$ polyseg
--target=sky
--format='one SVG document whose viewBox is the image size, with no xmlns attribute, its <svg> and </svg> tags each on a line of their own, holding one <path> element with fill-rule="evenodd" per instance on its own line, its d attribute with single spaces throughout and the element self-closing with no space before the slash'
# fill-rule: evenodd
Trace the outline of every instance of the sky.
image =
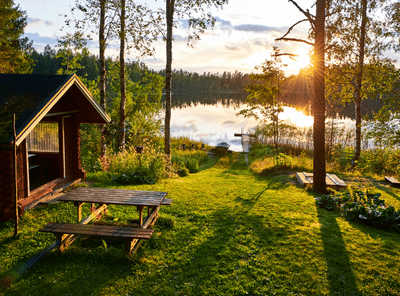
<svg viewBox="0 0 400 296">
<path fill-rule="evenodd" d="M 203 73 L 208 72 L 221 74 L 225 71 L 247 73 L 256 72 L 254 67 L 269 59 L 273 46 L 278 46 L 282 52 L 298 54 L 297 62 L 285 57 L 283 62 L 288 65 L 284 69 L 287 75 L 297 74 L 299 70 L 308 64 L 308 53 L 309 49 L 304 43 L 286 42 L 276 42 L 275 39 L 285 34 L 288 28 L 298 21 L 304 18 L 295 6 L 286 0 L 229 0 L 222 10 L 213 10 L 212 13 L 216 20 L 214 28 L 208 29 L 192 47 L 187 47 L 187 30 L 184 21 L 179 22 L 178 28 L 174 30 L 173 57 L 172 69 L 181 69 L 191 72 Z M 19 4 L 21 10 L 27 11 L 28 23 L 24 35 L 33 41 L 33 45 L 38 52 L 42 52 L 47 43 L 54 49 L 58 38 L 64 35 L 69 29 L 60 30 L 65 26 L 63 15 L 71 15 L 71 8 L 75 6 L 75 0 L 14 0 L 15 4 Z M 165 43 L 160 39 L 154 45 L 156 52 L 155 56 L 143 60 L 150 69 L 160 70 L 165 68 Z M 307 35 L 309 27 L 305 24 L 295 28 L 291 36 L 304 39 Z M 118 43 L 114 41 L 106 51 L 106 55 L 116 58 L 119 52 Z M 315 0 L 298 0 L 297 3 L 304 9 L 316 10 L 312 6 Z M 138 0 L 143 3 L 148 2 L 155 8 L 165 5 L 163 0 L 153 1 Z M 97 41 L 89 42 L 89 48 L 92 53 L 98 55 Z M 131 60 L 136 60 L 137 53 L 132 52 L 127 58 Z"/>
</svg>

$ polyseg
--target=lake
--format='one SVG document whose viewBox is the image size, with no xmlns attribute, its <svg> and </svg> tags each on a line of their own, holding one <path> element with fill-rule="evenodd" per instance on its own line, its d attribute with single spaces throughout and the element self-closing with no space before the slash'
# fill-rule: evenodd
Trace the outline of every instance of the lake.
<svg viewBox="0 0 400 296">
<path fill-rule="evenodd" d="M 185 104 L 178 107 L 173 107 L 171 115 L 171 137 L 186 137 L 194 141 L 198 141 L 213 146 L 222 141 L 227 142 L 231 145 L 230 150 L 238 152 L 242 152 L 241 138 L 233 136 L 236 133 L 251 133 L 258 124 L 254 119 L 236 115 L 239 111 L 246 108 L 246 104 L 235 101 L 229 104 L 220 100 L 214 104 L 195 103 Z M 284 107 L 284 111 L 279 115 L 280 119 L 287 123 L 295 124 L 299 127 L 310 127 L 313 123 L 313 118 L 291 107 Z M 339 121 L 342 122 L 348 127 L 354 127 L 354 121 L 350 119 L 343 119 Z"/>
</svg>

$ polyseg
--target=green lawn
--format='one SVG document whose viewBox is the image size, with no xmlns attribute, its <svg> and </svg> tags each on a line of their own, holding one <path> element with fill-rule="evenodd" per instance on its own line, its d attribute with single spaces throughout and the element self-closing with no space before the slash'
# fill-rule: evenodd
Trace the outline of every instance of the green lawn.
<svg viewBox="0 0 400 296">
<path fill-rule="evenodd" d="M 277 175 L 253 176 L 239 154 L 228 154 L 219 159 L 200 172 L 183 178 L 165 180 L 155 185 L 129 186 L 118 188 L 165 191 L 174 200 L 171 206 L 162 206 L 152 239 L 144 242 L 129 261 L 125 256 L 123 242 L 116 240 L 87 239 L 79 238 L 63 255 L 57 250 L 46 255 L 34 266 L 10 284 L 0 295 L 243 295 L 400 295 L 400 236 L 397 232 L 381 230 L 360 224 L 346 221 L 338 212 L 332 212 L 316 207 L 313 193 L 295 184 L 294 172 Z M 20 236 L 14 240 L 12 223 L 0 223 L 0 273 L 7 274 L 55 241 L 53 235 L 36 231 L 43 225 L 51 221 L 74 222 L 76 212 L 73 204 L 59 203 L 29 211 L 20 221 Z M 378 182 L 372 182 L 376 189 L 388 203 L 400 209 L 400 190 Z M 110 206 L 108 220 L 123 222 L 137 214 L 135 208 Z"/>
</svg>

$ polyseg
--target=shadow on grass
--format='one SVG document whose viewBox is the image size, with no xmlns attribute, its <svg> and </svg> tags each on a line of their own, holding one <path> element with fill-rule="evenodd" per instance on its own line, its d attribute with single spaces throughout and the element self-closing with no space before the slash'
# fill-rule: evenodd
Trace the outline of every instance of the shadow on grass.
<svg viewBox="0 0 400 296">
<path fill-rule="evenodd" d="M 381 186 L 378 188 L 387 194 L 391 196 L 399 201 L 400 201 L 400 196 L 394 191 L 398 191 L 399 190 L 397 186 L 397 189 L 396 187 L 392 188 L 392 187 Z"/>
<path fill-rule="evenodd" d="M 277 287 L 274 270 L 270 270 L 257 259 L 263 249 L 272 245 L 279 245 L 281 241 L 285 241 L 286 233 L 285 229 L 265 226 L 264 216 L 250 215 L 244 206 L 233 209 L 226 208 L 217 210 L 211 215 L 199 215 L 190 219 L 190 223 L 176 233 L 176 239 L 179 239 L 180 248 L 176 248 L 179 252 L 167 254 L 173 258 L 162 276 L 158 274 L 152 274 L 145 278 L 146 286 L 156 283 L 156 289 L 152 290 L 153 295 L 257 295 L 272 294 L 282 289 L 286 291 L 289 287 Z M 200 243 L 196 242 L 197 238 L 207 236 Z"/>
<path fill-rule="evenodd" d="M 355 276 L 352 270 L 350 259 L 340 228 L 336 220 L 340 216 L 335 212 L 331 212 L 321 208 L 316 204 L 317 213 L 320 225 L 321 236 L 322 240 L 325 258 L 327 266 L 327 277 L 331 296 L 332 295 L 337 295 L 341 294 L 346 295 L 362 295 L 360 291 L 358 290 Z"/>
</svg>

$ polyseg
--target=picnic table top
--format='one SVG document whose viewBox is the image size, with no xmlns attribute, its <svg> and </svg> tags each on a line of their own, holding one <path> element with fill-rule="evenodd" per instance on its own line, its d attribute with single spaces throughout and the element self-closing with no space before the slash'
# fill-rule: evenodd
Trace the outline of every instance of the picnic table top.
<svg viewBox="0 0 400 296">
<path fill-rule="evenodd" d="M 115 189 L 99 188 L 85 187 L 80 187 L 75 189 L 63 196 L 59 198 L 59 201 L 69 202 L 73 201 L 74 202 L 94 203 L 105 204 L 126 205 L 137 206 L 142 206 L 155 207 L 159 206 L 166 196 L 168 192 L 148 191 L 133 190 Z"/>
</svg>

